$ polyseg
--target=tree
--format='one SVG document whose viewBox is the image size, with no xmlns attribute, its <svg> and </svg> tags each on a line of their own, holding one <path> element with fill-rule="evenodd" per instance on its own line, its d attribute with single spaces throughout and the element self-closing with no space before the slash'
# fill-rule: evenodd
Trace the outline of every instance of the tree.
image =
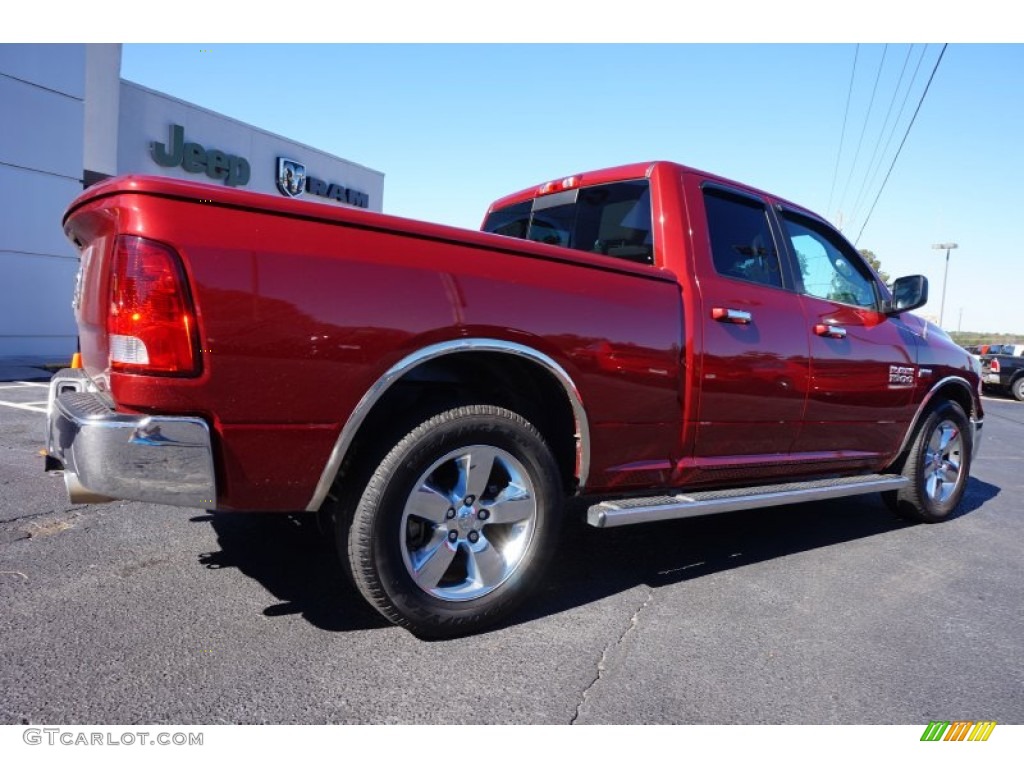
<svg viewBox="0 0 1024 768">
<path fill-rule="evenodd" d="M 879 274 L 884 283 L 888 284 L 890 279 L 889 274 L 881 270 L 880 261 L 874 253 L 873 251 L 866 249 L 860 249 L 859 252 L 869 263 L 874 270 Z"/>
</svg>

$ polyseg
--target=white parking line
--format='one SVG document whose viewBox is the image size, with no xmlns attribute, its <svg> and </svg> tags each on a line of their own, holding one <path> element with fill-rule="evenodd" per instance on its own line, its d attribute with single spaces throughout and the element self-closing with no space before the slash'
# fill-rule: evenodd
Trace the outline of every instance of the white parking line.
<svg viewBox="0 0 1024 768">
<path fill-rule="evenodd" d="M 45 403 L 40 404 L 18 403 L 0 400 L 0 405 L 7 406 L 13 408 L 46 414 L 47 411 L 47 407 L 38 407 L 41 405 L 45 406 Z"/>
<path fill-rule="evenodd" d="M 981 399 L 984 401 L 999 402 L 1013 404 L 1020 404 L 1019 402 L 1011 398 L 1006 398 L 994 397 L 986 395 L 983 395 Z"/>
</svg>

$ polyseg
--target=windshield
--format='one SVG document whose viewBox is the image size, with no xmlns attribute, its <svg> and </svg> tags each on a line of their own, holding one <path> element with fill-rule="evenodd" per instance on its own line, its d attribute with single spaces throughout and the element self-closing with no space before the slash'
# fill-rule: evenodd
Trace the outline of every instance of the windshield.
<svg viewBox="0 0 1024 768">
<path fill-rule="evenodd" d="M 647 179 L 600 185 L 565 191 L 508 206 L 491 212 L 484 223 L 484 231 L 605 255 L 645 264 L 654 264 L 650 191 Z"/>
</svg>

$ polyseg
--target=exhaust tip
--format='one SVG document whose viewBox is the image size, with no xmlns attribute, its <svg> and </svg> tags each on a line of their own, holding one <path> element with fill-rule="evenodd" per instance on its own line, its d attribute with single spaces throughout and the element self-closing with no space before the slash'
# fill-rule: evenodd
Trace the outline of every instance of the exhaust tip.
<svg viewBox="0 0 1024 768">
<path fill-rule="evenodd" d="M 114 498 L 95 493 L 84 487 L 80 482 L 76 474 L 65 470 L 64 475 L 64 479 L 67 493 L 69 500 L 72 504 L 80 504 L 103 503 L 114 501 Z"/>
</svg>

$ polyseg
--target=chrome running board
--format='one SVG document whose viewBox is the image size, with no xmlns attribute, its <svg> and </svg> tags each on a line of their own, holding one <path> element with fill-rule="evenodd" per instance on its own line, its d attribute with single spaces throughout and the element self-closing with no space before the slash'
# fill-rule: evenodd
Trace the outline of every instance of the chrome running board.
<svg viewBox="0 0 1024 768">
<path fill-rule="evenodd" d="M 692 517 L 743 510 L 830 499 L 886 491 L 896 491 L 911 482 L 902 475 L 876 474 L 714 491 L 701 491 L 654 497 L 622 499 L 598 503 L 588 508 L 587 521 L 591 526 L 603 528 Z"/>
</svg>

